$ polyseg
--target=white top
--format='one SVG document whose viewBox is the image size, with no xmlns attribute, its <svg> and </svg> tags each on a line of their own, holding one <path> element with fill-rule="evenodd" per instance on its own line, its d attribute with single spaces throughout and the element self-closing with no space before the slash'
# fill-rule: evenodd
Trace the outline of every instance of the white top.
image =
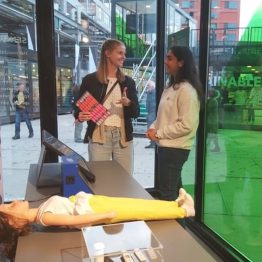
<svg viewBox="0 0 262 262">
<path fill-rule="evenodd" d="M 41 225 L 46 226 L 43 222 L 42 219 L 43 214 L 48 212 L 56 214 L 77 215 L 84 214 L 93 213 L 93 211 L 89 204 L 88 200 L 93 195 L 84 192 L 80 192 L 75 195 L 75 201 L 71 201 L 69 198 L 58 196 L 53 196 L 51 197 L 40 206 L 38 210 L 36 222 Z"/>
<path fill-rule="evenodd" d="M 186 149 L 191 149 L 193 144 L 194 139 L 199 122 L 199 116 L 200 104 L 197 93 L 190 83 L 186 82 L 181 83 L 176 85 L 175 88 L 172 86 L 168 88 L 164 89 L 161 98 L 158 109 L 156 120 L 152 123 L 151 128 L 154 128 L 157 132 L 158 137 L 160 138 L 157 143 L 159 146 Z"/>
<path fill-rule="evenodd" d="M 117 104 L 117 100 L 118 102 L 121 98 L 121 91 L 119 83 L 118 82 L 109 96 L 106 100 L 103 105 L 110 111 L 111 115 L 104 121 L 104 125 L 108 126 L 117 127 L 121 127 L 121 116 L 123 113 L 123 108 L 122 104 Z M 109 92 L 109 91 L 115 82 L 116 82 L 117 78 L 108 78 L 109 82 L 107 88 L 107 92 Z"/>
<path fill-rule="evenodd" d="M 24 103 L 25 101 L 24 102 L 25 98 L 24 100 L 24 95 L 23 91 L 19 91 L 17 98 L 18 96 L 18 100 L 17 105 L 20 105 Z"/>
</svg>

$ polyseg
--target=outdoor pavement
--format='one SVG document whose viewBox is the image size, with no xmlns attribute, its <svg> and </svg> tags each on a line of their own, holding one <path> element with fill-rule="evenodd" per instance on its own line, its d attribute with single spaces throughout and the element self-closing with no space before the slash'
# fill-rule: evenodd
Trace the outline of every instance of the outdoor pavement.
<svg viewBox="0 0 262 262">
<path fill-rule="evenodd" d="M 34 164 L 38 162 L 41 147 L 40 140 L 40 120 L 33 120 L 32 124 L 34 131 L 34 138 L 28 138 L 28 130 L 25 122 L 21 122 L 21 139 L 17 140 L 13 140 L 14 132 L 14 124 L 5 125 L 1 126 L 2 156 L 3 176 L 4 184 L 5 202 L 14 199 L 24 199 L 28 175 L 30 164 Z M 154 149 L 147 149 L 143 148 L 150 142 L 147 138 L 141 137 L 134 137 L 134 178 L 145 188 L 153 186 L 154 180 Z M 88 155 L 87 144 L 77 143 L 74 142 L 74 128 L 73 124 L 74 120 L 71 114 L 58 116 L 58 129 L 59 139 L 73 149 L 83 156 L 88 160 Z M 84 136 L 84 128 L 82 134 Z"/>
</svg>

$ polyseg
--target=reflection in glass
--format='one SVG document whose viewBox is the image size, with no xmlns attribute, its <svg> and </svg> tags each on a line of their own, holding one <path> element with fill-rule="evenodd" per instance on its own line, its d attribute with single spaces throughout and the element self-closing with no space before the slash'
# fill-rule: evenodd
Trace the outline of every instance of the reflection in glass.
<svg viewBox="0 0 262 262">
<path fill-rule="evenodd" d="M 262 224 L 261 219 L 262 214 L 256 203 L 260 201 L 261 181 L 261 168 L 260 164 L 262 160 L 261 146 L 262 114 L 262 68 L 260 64 L 262 36 L 261 17 L 262 7 L 258 2 L 254 1 L 246 6 L 246 1 L 226 1 L 224 5 L 218 2 L 211 12 L 217 13 L 217 28 L 213 28 L 210 35 L 209 64 L 209 81 L 207 102 L 206 147 L 205 194 L 204 223 L 235 248 L 253 261 L 260 261 L 260 255 L 257 248 L 262 246 L 261 237 Z M 253 4 L 253 8 L 249 11 L 249 6 Z"/>
</svg>

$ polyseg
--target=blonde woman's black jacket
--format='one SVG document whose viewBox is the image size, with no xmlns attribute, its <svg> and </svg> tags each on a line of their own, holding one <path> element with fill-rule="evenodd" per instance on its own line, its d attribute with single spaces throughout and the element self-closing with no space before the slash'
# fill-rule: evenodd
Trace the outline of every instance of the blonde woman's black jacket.
<svg viewBox="0 0 262 262">
<path fill-rule="evenodd" d="M 127 96 L 131 102 L 131 106 L 124 107 L 124 117 L 126 137 L 126 141 L 131 141 L 133 138 L 133 133 L 132 118 L 136 118 L 139 116 L 140 112 L 136 88 L 135 87 L 135 83 L 133 79 L 127 76 L 126 76 L 124 81 L 120 83 L 121 91 L 122 93 L 125 87 L 127 87 Z M 81 84 L 80 88 L 79 97 L 80 97 L 87 91 L 92 94 L 95 99 L 101 103 L 105 97 L 107 88 L 107 84 L 103 84 L 99 82 L 96 76 L 96 73 L 91 73 L 84 77 Z M 96 125 L 93 121 L 88 121 L 88 125 L 84 141 L 86 143 L 88 143 L 88 138 L 92 138 L 92 135 Z M 76 110 L 75 115 L 76 120 L 78 118 L 79 110 Z"/>
</svg>

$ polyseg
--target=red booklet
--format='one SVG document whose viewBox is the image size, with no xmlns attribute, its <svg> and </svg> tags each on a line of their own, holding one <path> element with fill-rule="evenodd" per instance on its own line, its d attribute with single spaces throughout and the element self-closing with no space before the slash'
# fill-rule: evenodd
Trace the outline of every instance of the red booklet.
<svg viewBox="0 0 262 262">
<path fill-rule="evenodd" d="M 98 125 L 102 124 L 103 122 L 111 113 L 101 104 L 87 91 L 79 98 L 79 99 L 76 104 L 82 112 L 89 112 L 91 115 L 91 119 L 89 119 Z"/>
</svg>

